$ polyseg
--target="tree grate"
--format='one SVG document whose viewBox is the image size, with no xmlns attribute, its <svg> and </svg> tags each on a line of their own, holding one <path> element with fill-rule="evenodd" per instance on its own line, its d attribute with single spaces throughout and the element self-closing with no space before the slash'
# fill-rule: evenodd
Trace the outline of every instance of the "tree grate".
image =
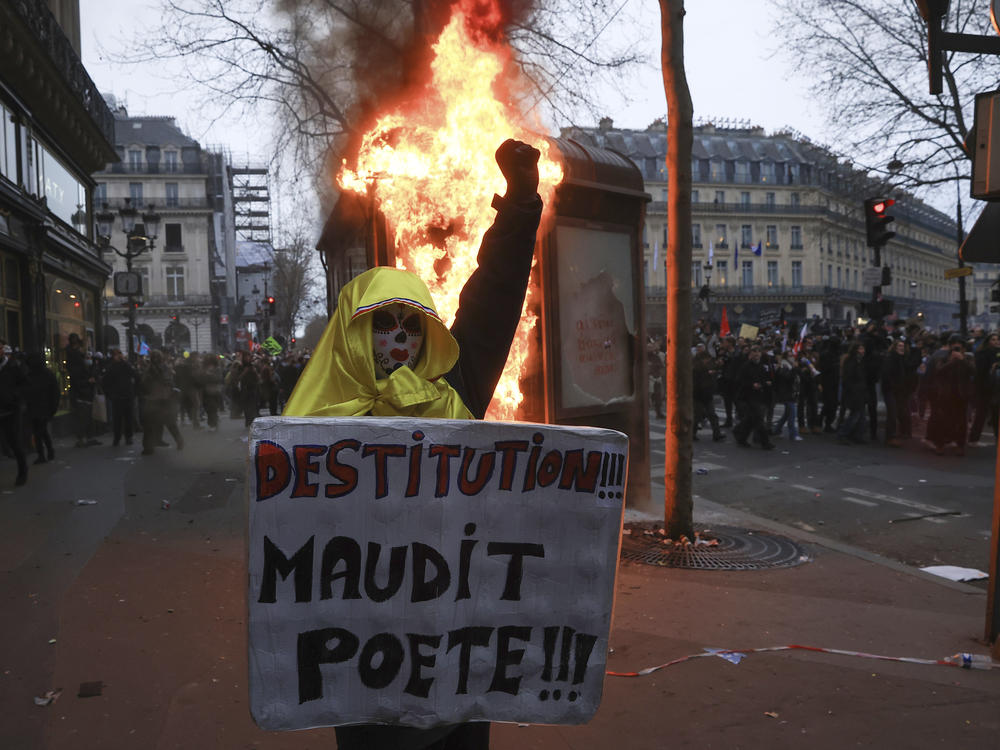
<svg viewBox="0 0 1000 750">
<path fill-rule="evenodd" d="M 806 550 L 794 541 L 765 532 L 725 527 L 714 528 L 701 533 L 701 539 L 718 541 L 717 546 L 701 545 L 677 547 L 671 544 L 663 545 L 661 535 L 653 528 L 653 535 L 643 534 L 648 528 L 632 527 L 631 534 L 623 536 L 621 554 L 623 560 L 662 567 L 709 570 L 755 570 L 795 566 L 807 562 L 811 559 Z"/>
</svg>

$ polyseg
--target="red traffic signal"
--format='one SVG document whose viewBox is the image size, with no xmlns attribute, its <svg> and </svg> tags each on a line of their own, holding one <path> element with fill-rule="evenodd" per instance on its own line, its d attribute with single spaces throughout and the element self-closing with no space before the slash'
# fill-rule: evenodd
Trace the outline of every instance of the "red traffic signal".
<svg viewBox="0 0 1000 750">
<path fill-rule="evenodd" d="M 268 307 L 267 311 L 269 315 L 274 315 L 276 305 L 276 301 L 274 296 L 268 296 L 266 299 Z"/>
<path fill-rule="evenodd" d="M 877 197 L 868 199 L 864 201 L 867 243 L 871 248 L 881 248 L 897 234 L 889 229 L 889 224 L 894 221 L 894 217 L 885 213 L 889 207 L 895 204 L 895 200 L 890 198 Z"/>
</svg>

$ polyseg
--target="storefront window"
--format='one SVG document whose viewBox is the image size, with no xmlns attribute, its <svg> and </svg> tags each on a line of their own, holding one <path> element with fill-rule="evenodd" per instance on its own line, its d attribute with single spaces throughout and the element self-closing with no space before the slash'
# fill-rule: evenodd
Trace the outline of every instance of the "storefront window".
<svg viewBox="0 0 1000 750">
<path fill-rule="evenodd" d="M 0 254 L 0 271 L 2 275 L 0 282 L 0 337 L 4 338 L 11 347 L 22 348 L 22 341 L 20 279 L 20 267 L 18 259 L 13 255 Z"/>
<path fill-rule="evenodd" d="M 0 174 L 12 182 L 17 183 L 17 160 L 15 128 L 12 111 L 0 104 L 0 116 L 3 120 L 0 124 Z"/>
<path fill-rule="evenodd" d="M 41 182 L 49 211 L 81 234 L 86 234 L 86 193 L 84 185 L 74 177 L 64 165 L 42 145 L 38 144 L 41 157 Z"/>
<path fill-rule="evenodd" d="M 91 350 L 95 347 L 94 332 L 95 325 L 94 314 L 94 296 L 92 292 L 83 289 L 75 282 L 50 274 L 45 274 L 46 283 L 47 313 L 46 317 L 48 345 L 46 351 L 48 366 L 57 374 L 64 396 L 68 391 L 68 376 L 65 363 L 65 355 L 70 333 L 77 333 L 81 338 L 86 348 Z"/>
</svg>

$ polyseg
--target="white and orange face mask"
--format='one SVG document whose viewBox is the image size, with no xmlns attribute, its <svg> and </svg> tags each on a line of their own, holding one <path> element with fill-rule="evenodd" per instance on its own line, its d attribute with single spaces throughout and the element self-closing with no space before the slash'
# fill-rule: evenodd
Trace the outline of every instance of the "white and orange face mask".
<svg viewBox="0 0 1000 750">
<path fill-rule="evenodd" d="M 387 377 L 404 365 L 412 370 L 419 359 L 425 334 L 423 314 L 412 306 L 401 303 L 394 303 L 377 308 L 371 314 L 374 360 L 377 379 Z"/>
</svg>

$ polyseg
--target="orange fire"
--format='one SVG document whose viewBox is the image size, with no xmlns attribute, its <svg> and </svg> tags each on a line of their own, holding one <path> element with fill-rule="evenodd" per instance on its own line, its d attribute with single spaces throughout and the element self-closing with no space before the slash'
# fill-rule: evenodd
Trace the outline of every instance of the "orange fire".
<svg viewBox="0 0 1000 750">
<path fill-rule="evenodd" d="M 547 207 L 562 176 L 562 166 L 549 156 L 548 143 L 529 132 L 511 106 L 497 98 L 496 88 L 512 68 L 509 48 L 488 40 L 474 26 L 474 15 L 465 8 L 476 0 L 460 0 L 452 10 L 452 17 L 433 47 L 430 82 L 410 99 L 378 119 L 373 128 L 364 136 L 354 169 L 343 167 L 337 181 L 341 188 L 364 194 L 371 187 L 393 237 L 398 267 L 413 271 L 427 283 L 443 320 L 449 325 L 454 321 L 462 286 L 477 266 L 478 247 L 496 212 L 489 206 L 494 193 L 503 194 L 506 185 L 494 159 L 494 151 L 508 137 L 531 143 L 541 150 L 539 192 Z M 527 311 L 537 289 L 529 288 L 524 311 L 508 360 L 487 415 L 490 419 L 514 420 L 523 399 L 518 383 L 529 356 L 531 333 L 537 317 Z M 495 24 L 499 11 L 491 4 L 490 20 Z M 478 1 L 475 8 L 481 12 L 485 3 Z"/>
</svg>

